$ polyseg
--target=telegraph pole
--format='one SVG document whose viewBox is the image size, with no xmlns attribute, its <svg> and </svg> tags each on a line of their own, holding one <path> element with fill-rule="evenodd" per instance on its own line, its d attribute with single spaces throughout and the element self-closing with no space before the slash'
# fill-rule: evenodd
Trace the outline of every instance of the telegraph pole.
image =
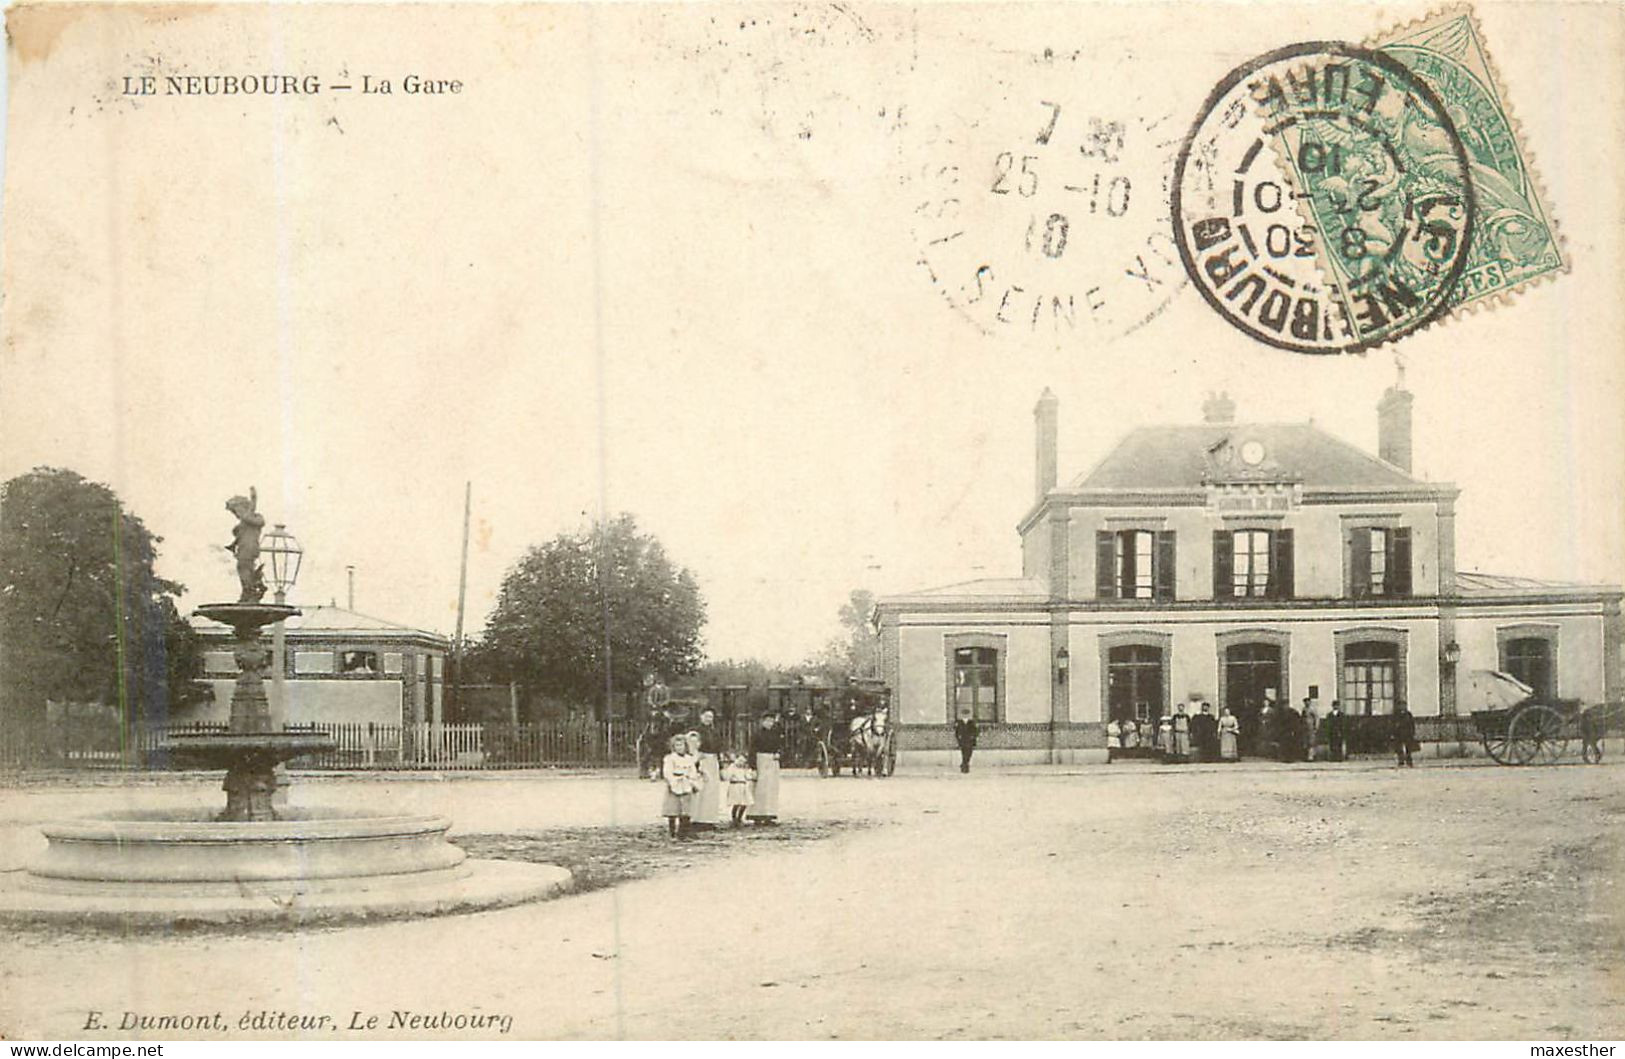
<svg viewBox="0 0 1625 1059">
<path fill-rule="evenodd" d="M 456 625 L 453 647 L 453 702 L 457 709 L 459 720 L 467 721 L 462 716 L 461 690 L 463 681 L 463 656 L 464 624 L 471 510 L 471 480 L 465 483 L 465 505 Z"/>
</svg>

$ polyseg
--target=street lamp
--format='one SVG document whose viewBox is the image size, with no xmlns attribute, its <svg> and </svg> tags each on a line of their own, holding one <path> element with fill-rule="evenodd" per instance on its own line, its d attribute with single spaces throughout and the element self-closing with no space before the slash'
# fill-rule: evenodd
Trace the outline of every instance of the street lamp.
<svg viewBox="0 0 1625 1059">
<path fill-rule="evenodd" d="M 275 603 L 285 604 L 287 594 L 295 584 L 299 573 L 303 551 L 296 538 L 286 530 L 285 525 L 279 523 L 261 540 L 261 552 L 269 557 L 272 585 L 275 592 Z"/>
<path fill-rule="evenodd" d="M 287 595 L 296 582 L 304 551 L 294 536 L 287 531 L 285 525 L 278 523 L 261 540 L 261 554 L 267 556 L 271 570 L 271 583 L 277 604 L 285 604 Z M 273 628 L 272 691 L 271 700 L 275 722 L 278 727 L 285 727 L 287 719 L 285 704 L 285 635 L 284 622 L 278 619 Z"/>
<path fill-rule="evenodd" d="M 1058 684 L 1066 684 L 1070 658 L 1068 649 L 1063 645 L 1056 654 L 1056 680 Z"/>
</svg>

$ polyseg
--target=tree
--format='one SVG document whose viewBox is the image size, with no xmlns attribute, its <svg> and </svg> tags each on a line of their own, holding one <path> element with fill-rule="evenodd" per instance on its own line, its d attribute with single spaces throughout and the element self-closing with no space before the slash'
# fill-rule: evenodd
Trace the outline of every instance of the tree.
<svg viewBox="0 0 1625 1059">
<path fill-rule="evenodd" d="M 861 677 L 877 677 L 880 673 L 880 640 L 871 622 L 875 604 L 875 595 L 867 589 L 854 589 L 840 609 L 838 617 L 844 634 L 833 639 L 807 663 L 809 667 L 837 680 L 848 680 Z"/>
<path fill-rule="evenodd" d="M 201 655 L 193 631 L 180 615 L 175 601 L 184 587 L 157 576 L 154 569 L 160 539 L 122 505 L 111 489 L 65 469 L 39 468 L 0 485 L 0 723 L 26 741 L 37 741 L 45 733 L 46 701 L 99 702 L 115 706 L 125 730 L 138 721 L 163 721 L 171 708 L 200 694 Z"/>
<path fill-rule="evenodd" d="M 669 678 L 694 672 L 700 660 L 700 631 L 704 622 L 704 604 L 692 573 L 673 564 L 656 538 L 639 532 L 633 515 L 623 514 L 604 524 L 533 547 L 506 575 L 476 655 L 479 669 L 499 679 L 517 681 L 536 693 L 594 706 L 601 716 L 611 694 L 641 688 L 645 673 Z"/>
</svg>

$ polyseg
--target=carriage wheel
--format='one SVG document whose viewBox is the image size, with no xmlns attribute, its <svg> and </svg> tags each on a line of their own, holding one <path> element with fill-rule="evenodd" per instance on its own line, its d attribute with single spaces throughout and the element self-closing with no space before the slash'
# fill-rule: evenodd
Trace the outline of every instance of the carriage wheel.
<svg viewBox="0 0 1625 1059">
<path fill-rule="evenodd" d="M 1481 741 L 1487 753 L 1498 765 L 1509 765 L 1514 764 L 1511 758 L 1506 730 L 1495 734 L 1482 734 Z"/>
<path fill-rule="evenodd" d="M 1539 705 L 1529 705 L 1520 710 L 1512 719 L 1508 731 L 1508 740 L 1514 761 L 1518 764 L 1551 764 L 1560 759 L 1566 751 L 1566 740 L 1563 717 L 1551 708 Z"/>
<path fill-rule="evenodd" d="M 890 776 L 895 773 L 897 754 L 895 739 L 888 737 L 882 756 L 882 776 Z"/>
</svg>

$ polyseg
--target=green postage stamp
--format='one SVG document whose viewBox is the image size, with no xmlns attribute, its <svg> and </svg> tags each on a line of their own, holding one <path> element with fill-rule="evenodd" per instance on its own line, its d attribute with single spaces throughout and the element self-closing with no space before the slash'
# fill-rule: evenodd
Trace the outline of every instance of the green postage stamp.
<svg viewBox="0 0 1625 1059">
<path fill-rule="evenodd" d="M 1298 56 L 1308 67 L 1262 78 L 1255 98 L 1270 117 L 1269 132 L 1305 219 L 1320 235 L 1315 253 L 1332 297 L 1344 349 L 1361 349 L 1392 340 L 1455 311 L 1512 291 L 1566 268 L 1562 244 L 1469 9 L 1454 8 L 1409 25 L 1362 47 L 1324 45 L 1325 56 Z"/>
<path fill-rule="evenodd" d="M 1446 106 L 1467 157 L 1477 211 L 1466 268 L 1451 297 L 1453 307 L 1465 306 L 1565 269 L 1566 262 L 1558 233 L 1526 155 L 1470 9 L 1458 6 L 1402 28 L 1375 41 L 1377 49 L 1401 61 L 1431 87 Z"/>
</svg>

